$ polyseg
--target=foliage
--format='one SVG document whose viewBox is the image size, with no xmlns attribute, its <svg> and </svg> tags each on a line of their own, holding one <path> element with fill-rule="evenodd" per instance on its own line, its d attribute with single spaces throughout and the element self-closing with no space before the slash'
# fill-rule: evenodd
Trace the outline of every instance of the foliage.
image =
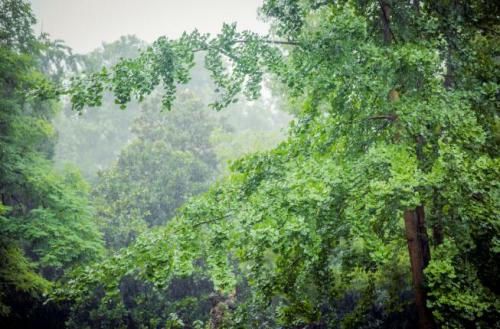
<svg viewBox="0 0 500 329">
<path fill-rule="evenodd" d="M 52 326 L 49 314 L 59 312 L 50 303 L 43 308 L 44 297 L 51 285 L 46 279 L 52 280 L 58 277 L 69 267 L 96 259 L 103 250 L 101 237 L 94 225 L 83 182 L 77 172 L 69 171 L 61 176 L 54 171 L 51 160 L 55 138 L 54 129 L 50 121 L 58 109 L 54 102 L 29 98 L 30 92 L 36 86 L 46 88 L 51 86 L 49 79 L 42 74 L 38 59 L 41 47 L 31 30 L 31 25 L 34 21 L 29 5 L 22 1 L 1 1 L 0 8 L 2 18 L 0 28 L 1 39 L 0 58 L 0 106 L 2 110 L 0 114 L 0 188 L 1 288 L 0 297 L 1 320 L 7 327 L 28 326 L 38 321 L 42 325 Z"/>
<path fill-rule="evenodd" d="M 32 26 L 36 21 L 31 11 L 30 5 L 27 3 L 15 0 L 3 0 L 0 4 L 0 42 L 2 48 L 15 50 L 25 52 L 33 52 L 33 47 L 36 42 L 35 38 L 32 32 Z"/>
<path fill-rule="evenodd" d="M 85 110 L 80 116 L 72 115 L 68 111 L 56 121 L 56 128 L 60 131 L 59 140 L 56 146 L 56 160 L 74 161 L 86 174 L 95 170 L 96 164 L 104 162 L 95 156 L 101 154 L 109 158 L 119 150 L 121 141 L 103 144 L 95 141 L 95 136 L 108 141 L 114 136 L 125 135 L 130 124 L 127 144 L 121 151 L 116 162 L 94 178 L 93 201 L 97 211 L 98 225 L 104 236 L 110 254 L 133 242 L 136 236 L 153 226 L 162 225 L 172 217 L 177 208 L 190 197 L 206 190 L 228 160 L 232 160 L 240 154 L 256 149 L 256 145 L 269 148 L 282 137 L 275 132 L 288 118 L 276 109 L 269 111 L 266 107 L 273 104 L 269 101 L 233 104 L 231 110 L 223 113 L 211 113 L 203 109 L 211 97 L 208 73 L 198 64 L 193 73 L 197 78 L 177 93 L 178 101 L 174 112 L 161 112 L 159 97 L 153 97 L 141 105 L 141 112 L 132 125 L 127 122 L 130 110 L 118 116 L 107 109 L 110 97 L 105 98 L 103 109 Z M 213 289 L 203 276 L 190 276 L 186 278 L 176 278 L 170 288 L 158 290 L 144 280 L 126 276 L 120 281 L 117 294 L 106 295 L 98 283 L 83 300 L 73 301 L 71 314 L 68 320 L 69 327 L 114 327 L 138 325 L 156 327 L 166 323 L 178 323 L 165 317 L 171 313 L 186 324 L 207 322 L 213 298 L 208 295 Z M 85 62 L 95 59 L 98 67 L 101 60 L 116 58 L 115 52 L 129 54 L 136 44 L 123 37 L 117 42 L 105 45 L 103 52 L 94 52 L 80 59 Z M 273 136 L 273 140 L 262 141 L 263 135 Z"/>
<path fill-rule="evenodd" d="M 113 90 L 118 103 L 124 104 L 134 96 L 141 100 L 161 81 L 166 89 L 163 104 L 170 109 L 176 84 L 186 82 L 195 51 L 206 51 L 205 62 L 222 97 L 212 105 L 218 110 L 233 101 L 240 90 L 255 98 L 265 69 L 275 74 L 291 95 L 304 101 L 287 142 L 270 152 L 250 156 L 234 164 L 232 177 L 212 188 L 208 194 L 187 204 L 181 213 L 162 230 L 144 237 L 101 267 L 97 276 L 111 286 L 132 267 L 139 269 L 135 275 L 164 286 L 175 273 L 190 273 L 196 269 L 209 273 L 217 289 L 228 292 L 240 284 L 249 284 L 250 294 L 238 307 L 247 309 L 237 326 L 258 327 L 384 327 L 395 321 L 399 327 L 412 325 L 403 321 L 411 293 L 402 217 L 403 212 L 424 204 L 428 226 L 434 232 L 431 241 L 433 259 L 427 270 L 429 305 L 439 325 L 451 327 L 498 327 L 497 285 L 483 273 L 485 263 L 498 270 L 498 162 L 497 153 L 498 61 L 494 60 L 498 38 L 498 5 L 486 1 L 460 2 L 337 1 L 266 1 L 261 11 L 271 19 L 278 40 L 238 31 L 229 24 L 214 38 L 194 32 L 174 41 L 161 38 L 134 60 L 123 61 L 108 71 L 75 80 L 68 90 L 76 109 L 98 102 L 104 89 Z M 85 285 L 95 281 L 89 269 L 69 285 L 70 294 L 85 294 Z M 230 69 L 224 67 L 223 55 L 229 59 Z M 197 259 L 207 260 L 200 269 Z"/>
<path fill-rule="evenodd" d="M 24 173 L 26 181 L 31 190 L 27 191 L 32 199 L 32 209 L 26 209 L 24 214 L 18 218 L 7 218 L 2 223 L 3 231 L 21 241 L 24 248 L 29 251 L 38 267 L 45 277 L 53 279 L 61 275 L 64 269 L 96 258 L 103 252 L 102 243 L 93 218 L 92 210 L 88 204 L 88 194 L 85 190 L 86 186 L 76 170 L 69 171 L 62 177 L 50 170 L 49 166 L 45 165 L 41 163 L 31 163 Z M 23 205 L 16 205 L 11 211 L 24 211 L 18 208 Z"/>
<path fill-rule="evenodd" d="M 407 249 L 411 249 L 402 215 L 419 208 L 426 214 L 416 238 L 422 241 L 428 228 L 431 260 L 424 259 L 426 302 L 439 328 L 499 328 L 498 294 L 499 235 L 498 84 L 499 5 L 490 1 L 360 1 L 266 0 L 260 12 L 272 23 L 273 36 L 259 36 L 248 31 L 238 32 L 235 25 L 225 25 L 215 38 L 195 31 L 174 41 L 162 37 L 134 58 L 124 58 L 109 67 L 75 77 L 55 88 L 36 68 L 30 46 L 33 39 L 27 26 L 33 19 L 25 2 L 8 1 L 1 4 L 16 14 L 1 24 L 3 46 L 0 52 L 2 91 L 0 179 L 3 265 L 1 273 L 15 288 L 2 284 L 1 312 L 7 316 L 17 287 L 35 301 L 50 285 L 34 271 L 38 270 L 47 278 L 58 278 L 67 266 L 72 267 L 51 292 L 51 302 L 71 305 L 69 327 L 163 327 L 201 326 L 251 328 L 413 328 L 418 320 Z M 100 215 L 115 227 L 105 226 L 106 243 L 114 249 L 127 245 L 102 261 L 80 266 L 102 250 L 82 182 L 76 173 L 55 174 L 50 164 L 55 134 L 49 120 L 57 110 L 52 103 L 26 98 L 34 90 L 46 97 L 68 94 L 75 110 L 83 112 L 85 106 L 101 106 L 108 91 L 122 108 L 134 98 L 141 101 L 161 85 L 163 89 L 161 104 L 170 110 L 176 97 L 180 98 L 179 109 L 163 116 L 147 106 L 135 126 L 138 139 L 127 147 L 114 167 L 103 173 L 95 194 Z M 207 192 L 184 203 L 191 196 L 206 189 L 215 176 L 216 156 L 210 143 L 210 119 L 186 94 L 177 92 L 178 85 L 187 83 L 197 53 L 201 51 L 219 97 L 211 104 L 217 111 L 234 103 L 241 92 L 250 99 L 257 98 L 266 72 L 273 76 L 292 101 L 300 104 L 286 140 L 272 149 L 249 155 L 231 164 L 231 173 L 211 186 Z M 176 286 L 182 286 L 182 294 L 174 296 Z M 212 306 L 207 295 L 214 290 Z M 17 31 L 14 37 L 4 31 Z"/>
<path fill-rule="evenodd" d="M 95 184 L 98 170 L 103 170 L 112 164 L 117 158 L 121 149 L 133 138 L 133 134 L 130 130 L 131 125 L 140 113 L 138 104 L 134 103 L 129 105 L 127 111 L 119 111 L 119 106 L 114 104 L 112 96 L 106 94 L 100 107 L 92 109 L 83 109 L 80 114 L 72 111 L 71 106 L 66 99 L 63 103 L 63 108 L 54 119 L 54 124 L 58 133 L 58 141 L 55 147 L 55 153 L 54 157 L 57 167 L 62 168 L 68 163 L 78 166 L 85 178 Z M 98 71 L 102 66 L 107 67 L 113 65 L 121 58 L 128 58 L 136 56 L 140 48 L 145 47 L 145 43 L 134 36 L 127 36 L 111 43 L 103 43 L 102 47 L 84 55 L 72 55 L 79 68 L 68 69 L 64 71 L 65 76 L 82 71 L 93 72 Z"/>
<path fill-rule="evenodd" d="M 132 130 L 137 137 L 122 151 L 118 160 L 114 166 L 99 174 L 99 181 L 95 188 L 94 193 L 101 220 L 100 224 L 105 234 L 106 241 L 109 248 L 116 249 L 126 246 L 148 227 L 163 224 L 173 216 L 176 209 L 192 196 L 204 191 L 216 176 L 217 164 L 215 155 L 209 142 L 211 132 L 216 123 L 207 113 L 191 93 L 186 93 L 181 96 L 177 111 L 169 113 L 159 113 L 154 101 L 143 107 L 141 115 L 134 123 Z"/>
</svg>

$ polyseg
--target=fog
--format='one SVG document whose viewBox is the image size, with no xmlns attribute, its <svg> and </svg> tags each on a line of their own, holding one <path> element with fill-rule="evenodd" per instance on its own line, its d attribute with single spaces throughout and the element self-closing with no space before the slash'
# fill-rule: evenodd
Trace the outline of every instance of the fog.
<svg viewBox="0 0 500 329">
<path fill-rule="evenodd" d="M 35 32 L 43 31 L 50 34 L 52 38 L 64 40 L 66 44 L 73 48 L 76 52 L 83 53 L 91 51 L 99 46 L 103 42 L 111 42 L 123 35 L 132 34 L 150 43 L 163 34 L 173 39 L 179 36 L 185 31 L 190 31 L 196 28 L 203 32 L 215 34 L 220 30 L 223 22 L 237 22 L 240 29 L 247 29 L 260 33 L 265 33 L 269 26 L 257 18 L 257 9 L 262 4 L 262 0 L 122 0 L 31 0 L 34 13 L 38 19 Z"/>
<path fill-rule="evenodd" d="M 164 35 L 170 38 L 176 38 L 186 31 L 198 30 L 206 33 L 217 34 L 224 22 L 237 22 L 239 29 L 247 29 L 263 34 L 267 32 L 269 25 L 258 18 L 258 8 L 263 0 L 215 0 L 211 1 L 195 0 L 178 1 L 172 0 L 147 0 L 143 1 L 123 0 L 31 0 L 33 11 L 38 20 L 34 28 L 35 33 L 48 33 L 52 39 L 60 39 L 75 52 L 84 55 L 85 68 L 92 71 L 116 63 L 120 57 L 132 57 L 157 38 Z M 129 105 L 127 111 L 120 111 L 113 103 L 112 97 L 108 96 L 100 109 L 85 109 L 83 116 L 73 112 L 67 100 L 63 104 L 64 110 L 54 120 L 59 137 L 55 153 L 56 164 L 61 167 L 69 163 L 78 166 L 86 178 L 94 181 L 99 170 L 103 170 L 118 157 L 121 149 L 133 140 L 132 126 L 140 111 L 140 106 L 135 103 Z M 263 88 L 263 99 L 256 103 L 241 101 L 224 113 L 211 115 L 228 121 L 233 129 L 245 135 L 247 145 L 233 146 L 234 150 L 221 150 L 221 167 L 225 167 L 227 161 L 251 151 L 255 148 L 269 148 L 284 136 L 284 129 L 290 117 L 277 109 L 276 100 L 271 100 L 270 90 Z M 203 106 L 207 108 L 213 95 L 209 77 L 200 61 L 196 66 L 193 79 L 187 88 L 195 91 L 202 100 Z M 274 137 L 268 136 L 259 138 L 249 136 L 249 129 L 255 131 L 273 131 Z M 225 138 L 217 131 L 218 148 L 230 146 Z M 233 135 L 232 144 L 239 144 Z M 262 140 L 271 138 L 272 142 Z M 158 104 L 158 111 L 162 110 Z"/>
</svg>

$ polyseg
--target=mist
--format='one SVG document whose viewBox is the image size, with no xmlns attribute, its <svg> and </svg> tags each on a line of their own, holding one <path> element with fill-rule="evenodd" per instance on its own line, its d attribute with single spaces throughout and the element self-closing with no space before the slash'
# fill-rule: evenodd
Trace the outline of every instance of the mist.
<svg viewBox="0 0 500 329">
<path fill-rule="evenodd" d="M 500 328 L 499 287 L 500 178 L 498 100 L 500 8 L 494 1 L 461 1 L 183 0 L 0 0 L 0 329 L 38 328 L 97 329 L 388 329 L 467 329 Z"/>
</svg>

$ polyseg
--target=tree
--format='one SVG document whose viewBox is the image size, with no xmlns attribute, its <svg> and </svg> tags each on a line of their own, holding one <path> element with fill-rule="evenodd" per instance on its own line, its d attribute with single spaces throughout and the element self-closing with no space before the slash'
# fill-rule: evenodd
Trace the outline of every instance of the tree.
<svg viewBox="0 0 500 329">
<path fill-rule="evenodd" d="M 161 113 L 153 100 L 143 107 L 140 117 L 135 120 L 132 130 L 136 137 L 121 153 L 115 165 L 107 170 L 100 172 L 98 183 L 93 191 L 101 220 L 101 224 L 108 246 L 114 250 L 129 245 L 137 236 L 148 228 L 164 224 L 174 216 L 176 210 L 191 197 L 205 191 L 217 175 L 217 162 L 210 140 L 210 135 L 217 122 L 210 117 L 192 93 L 186 91 L 179 102 L 177 110 L 170 113 Z"/>
<path fill-rule="evenodd" d="M 203 107 L 192 92 L 184 91 L 180 96 L 176 111 L 161 114 L 154 98 L 142 106 L 140 116 L 135 120 L 132 130 L 136 137 L 122 150 L 116 163 L 107 170 L 100 172 L 93 192 L 99 225 L 110 253 L 114 253 L 134 242 L 136 236 L 169 221 L 179 207 L 191 197 L 205 191 L 218 173 L 216 157 L 210 142 L 210 135 L 218 123 Z M 158 290 L 146 281 L 129 275 L 122 277 L 116 291 L 111 294 L 103 293 L 103 282 L 98 282 L 84 297 L 72 301 L 72 310 L 68 322 L 69 327 L 79 328 L 83 326 L 111 328 L 137 326 L 159 327 L 169 320 L 171 313 L 188 324 L 194 321 L 206 321 L 212 285 L 200 274 L 175 278 L 173 286 Z"/>
<path fill-rule="evenodd" d="M 255 98 L 265 69 L 272 73 L 285 84 L 291 96 L 304 99 L 301 111 L 287 141 L 271 152 L 249 157 L 233 166 L 233 176 L 187 206 L 164 230 L 143 239 L 103 267 L 101 274 L 111 282 L 133 264 L 147 264 L 149 268 L 136 274 L 158 284 L 166 284 L 172 273 L 190 271 L 197 267 L 196 259 L 207 259 L 203 266 L 211 275 L 217 289 L 231 291 L 237 282 L 250 284 L 251 297 L 241 305 L 240 323 L 252 327 L 268 325 L 334 327 L 385 326 L 397 319 L 402 323 L 412 273 L 414 304 L 420 329 L 438 325 L 451 328 L 498 326 L 498 286 L 486 277 L 485 263 L 498 270 L 498 167 L 497 146 L 498 67 L 493 46 L 498 42 L 498 5 L 487 1 L 437 1 L 433 2 L 266 0 L 261 11 L 272 20 L 277 39 L 236 31 L 235 26 L 225 25 L 220 35 L 214 38 L 194 32 L 175 40 L 159 39 L 136 59 L 122 61 L 109 70 L 75 80 L 69 89 L 75 109 L 99 103 L 101 89 L 113 89 L 118 104 L 128 103 L 133 95 L 142 100 L 161 82 L 165 88 L 164 105 L 170 109 L 177 84 L 186 82 L 195 51 L 203 51 L 221 97 L 213 105 L 217 110 L 230 104 L 241 90 Z M 85 290 L 80 283 L 90 279 L 84 272 L 80 282 L 69 287 L 74 291 Z M 231 70 L 224 70 L 224 55 L 232 65 Z M 410 254 L 410 263 L 404 251 L 406 244 Z M 433 234 L 427 237 L 427 227 Z"/>
<path fill-rule="evenodd" d="M 95 184 L 97 178 L 97 172 L 110 166 L 117 158 L 121 149 L 134 137 L 130 129 L 133 122 L 140 114 L 138 103 L 130 104 L 127 111 L 120 111 L 119 106 L 115 104 L 111 95 L 106 94 L 99 109 L 85 109 L 79 114 L 71 110 L 71 105 L 66 99 L 63 103 L 63 108 L 54 119 L 54 124 L 58 134 L 54 158 L 57 167 L 62 168 L 69 163 L 77 166 L 88 181 Z M 145 43 L 134 36 L 124 36 L 114 42 L 104 44 L 99 48 L 85 55 L 72 55 L 77 67 L 62 70 L 66 78 L 81 72 L 97 72 L 103 67 L 108 67 L 116 63 L 121 58 L 130 58 L 136 56 L 141 48 L 145 47 Z"/>
<path fill-rule="evenodd" d="M 2 46 L 0 50 L 1 92 L 0 135 L 0 255 L 1 259 L 0 280 L 0 320 L 7 327 L 25 327 L 37 323 L 54 327 L 61 325 L 47 314 L 62 314 L 62 309 L 50 303 L 43 308 L 44 296 L 51 287 L 51 281 L 57 279 L 70 267 L 97 259 L 103 251 L 101 236 L 94 226 L 92 211 L 88 203 L 85 184 L 77 172 L 70 169 L 61 175 L 54 170 L 51 162 L 55 136 L 51 120 L 58 110 L 53 101 L 34 99 L 28 96 L 34 87 L 50 89 L 50 79 L 42 74 L 39 61 L 45 46 L 32 34 L 31 25 L 35 22 L 28 3 L 7 0 L 0 3 L 0 42 Z"/>
<path fill-rule="evenodd" d="M 141 108 L 139 118 L 134 105 L 121 115 L 110 110 L 112 99 L 108 94 L 103 100 L 102 110 L 85 109 L 79 115 L 70 111 L 67 105 L 56 122 L 56 128 L 60 132 L 55 155 L 56 163 L 60 166 L 63 161 L 73 162 L 94 182 L 93 197 L 98 226 L 103 234 L 110 254 L 131 244 L 138 235 L 167 222 L 181 205 L 192 196 L 205 191 L 221 170 L 227 161 L 255 149 L 256 145 L 269 148 L 281 137 L 276 132 L 287 118 L 279 110 L 269 111 L 264 102 L 242 103 L 233 104 L 231 110 L 224 113 L 213 113 L 203 110 L 212 95 L 208 74 L 198 62 L 192 73 L 197 77 L 181 91 L 176 92 L 180 98 L 175 111 L 160 113 L 160 97 L 151 97 Z M 214 286 L 201 274 L 175 278 L 170 288 L 156 289 L 148 282 L 128 275 L 121 278 L 117 293 L 109 295 L 103 293 L 103 286 L 99 282 L 84 298 L 72 301 L 70 316 L 67 322 L 68 327 L 96 326 L 111 327 L 148 325 L 153 327 L 165 323 L 170 312 L 189 325 L 195 321 L 207 321 L 210 305 L 215 297 L 210 297 Z M 138 48 L 134 38 L 126 37 L 78 59 L 91 71 L 97 71 L 104 61 L 107 67 L 117 60 L 119 54 L 130 56 Z M 126 145 L 117 156 L 116 163 L 95 175 L 96 167 L 104 165 L 113 159 L 122 145 Z M 262 134 L 272 136 L 273 140 L 262 141 Z M 135 116 L 134 123 L 128 123 Z"/>
</svg>

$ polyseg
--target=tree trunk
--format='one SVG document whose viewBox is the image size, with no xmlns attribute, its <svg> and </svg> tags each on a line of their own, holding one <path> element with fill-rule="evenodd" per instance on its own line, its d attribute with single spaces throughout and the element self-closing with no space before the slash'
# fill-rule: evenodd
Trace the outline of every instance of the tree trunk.
<svg viewBox="0 0 500 329">
<path fill-rule="evenodd" d="M 425 222 L 425 215 L 424 206 L 422 205 L 413 209 L 405 210 L 404 215 L 405 229 L 408 246 L 415 297 L 415 302 L 418 318 L 418 329 L 431 329 L 435 328 L 432 314 L 426 305 L 427 298 L 424 283 L 424 276 L 423 271 L 430 261 L 430 253 Z M 379 0 L 383 37 L 384 42 L 387 46 L 396 41 L 395 35 L 391 29 L 391 6 L 385 1 Z M 416 142 L 416 151 L 419 161 L 423 156 L 422 146 L 423 142 L 423 138 L 418 136 Z M 399 94 L 396 89 L 392 89 L 388 96 L 389 102 L 395 102 L 399 100 Z M 414 4 L 418 15 L 420 3 L 417 0 Z M 399 140 L 399 135 L 396 135 L 396 140 Z"/>
<path fill-rule="evenodd" d="M 389 4 L 384 1 L 379 1 L 381 13 L 380 11 L 380 13 L 382 25 L 384 41 L 384 43 L 388 45 L 389 43 L 390 45 L 393 40 L 393 35 L 390 26 L 390 8 Z"/>
<path fill-rule="evenodd" d="M 415 305 L 417 310 L 418 320 L 418 329 L 430 329 L 434 328 L 434 323 L 431 312 L 426 305 L 426 293 L 424 285 L 424 276 L 423 271 L 430 261 L 430 253 L 425 224 L 424 206 L 418 206 L 417 208 L 404 211 L 404 219 L 406 235 L 410 259 L 412 276 L 415 298 Z"/>
</svg>

